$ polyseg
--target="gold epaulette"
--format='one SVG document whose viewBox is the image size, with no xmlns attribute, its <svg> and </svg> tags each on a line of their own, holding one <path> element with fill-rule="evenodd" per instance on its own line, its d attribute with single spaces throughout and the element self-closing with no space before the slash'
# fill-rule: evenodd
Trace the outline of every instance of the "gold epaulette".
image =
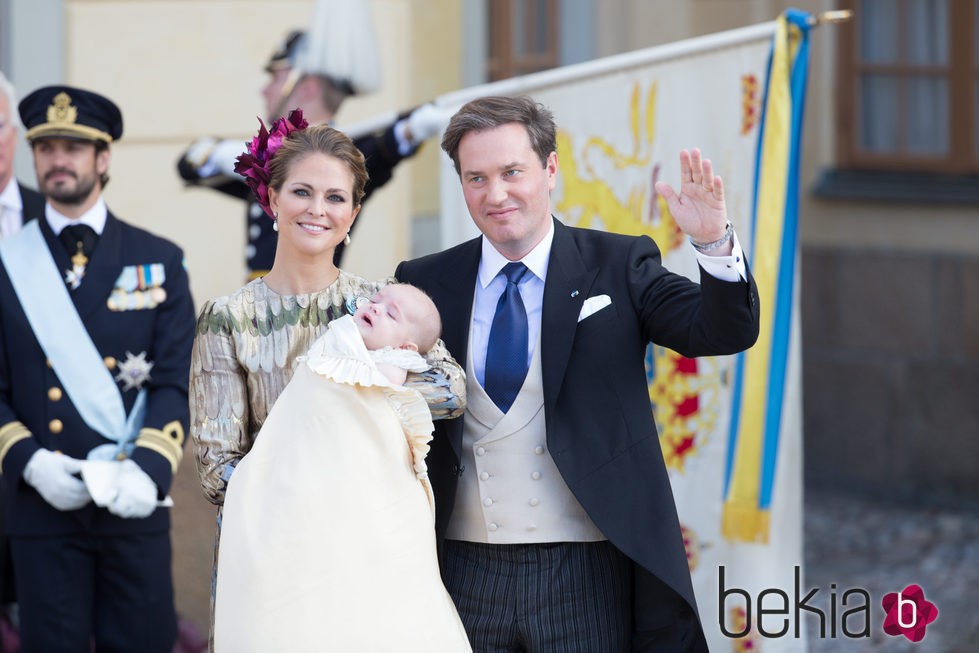
<svg viewBox="0 0 979 653">
<path fill-rule="evenodd" d="M 153 450 L 168 460 L 171 464 L 172 472 L 176 473 L 183 454 L 183 445 L 185 437 L 184 431 L 180 422 L 176 420 L 165 425 L 162 429 L 142 428 L 135 443 L 136 447 L 143 447 Z"/>
<path fill-rule="evenodd" d="M 249 282 L 262 277 L 266 276 L 269 272 L 269 270 L 259 269 L 257 270 L 253 270 L 248 274 L 247 279 Z"/>
<path fill-rule="evenodd" d="M 7 453 L 13 445 L 20 441 L 31 437 L 31 433 L 24 424 L 18 421 L 12 421 L 0 427 L 0 474 L 3 470 L 3 462 Z"/>
</svg>

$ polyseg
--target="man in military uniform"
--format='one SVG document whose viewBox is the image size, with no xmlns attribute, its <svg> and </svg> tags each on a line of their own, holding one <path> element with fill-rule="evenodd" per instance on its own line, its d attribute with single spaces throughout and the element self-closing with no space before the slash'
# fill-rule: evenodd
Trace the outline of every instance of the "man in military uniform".
<svg viewBox="0 0 979 653">
<path fill-rule="evenodd" d="M 122 114 L 114 103 L 97 93 L 65 86 L 48 86 L 32 92 L 19 105 L 40 188 L 47 201 L 43 216 L 26 224 L 17 234 L 0 242 L 0 471 L 8 496 L 7 516 L 20 610 L 22 651 L 43 653 L 88 651 L 93 640 L 97 650 L 171 653 L 176 636 L 167 494 L 181 457 L 188 420 L 187 383 L 194 326 L 194 309 L 181 250 L 174 244 L 121 221 L 108 210 L 102 196 L 110 161 L 110 144 L 123 134 Z"/>
<path fill-rule="evenodd" d="M 373 53 L 363 52 L 354 57 L 332 58 L 310 54 L 310 50 L 323 51 L 310 43 L 310 34 L 297 30 L 291 32 L 280 47 L 272 54 L 266 66 L 268 81 L 262 92 L 269 122 L 299 107 L 310 124 L 331 123 L 345 98 L 373 91 L 377 76 L 364 61 L 374 57 Z M 276 240 L 273 222 L 256 202 L 242 177 L 234 172 L 235 158 L 246 150 L 243 140 L 220 140 L 210 137 L 203 137 L 194 142 L 183 154 L 177 164 L 179 175 L 190 184 L 207 186 L 247 201 L 247 262 L 249 279 L 264 275 L 271 267 L 274 259 Z M 390 125 L 352 140 L 365 156 L 369 178 L 364 199 L 391 179 L 395 168 L 400 162 L 414 155 L 425 140 L 437 134 L 448 121 L 451 113 L 432 104 L 425 104 L 399 115 Z M 336 249 L 334 260 L 339 267 L 343 250 L 343 242 Z M 348 69 L 343 65 L 347 62 L 357 62 L 358 68 Z M 367 24 L 358 34 L 371 28 Z"/>
</svg>

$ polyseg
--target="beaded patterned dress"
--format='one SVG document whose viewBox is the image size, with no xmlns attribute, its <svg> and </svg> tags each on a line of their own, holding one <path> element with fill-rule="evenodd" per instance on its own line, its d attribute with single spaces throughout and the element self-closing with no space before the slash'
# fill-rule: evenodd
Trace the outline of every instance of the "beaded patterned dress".
<svg viewBox="0 0 979 653">
<path fill-rule="evenodd" d="M 387 283 L 368 281 L 341 271 L 338 280 L 322 291 L 299 295 L 279 295 L 266 286 L 261 279 L 256 279 L 231 295 L 207 302 L 199 314 L 191 364 L 190 391 L 191 430 L 199 473 L 205 495 L 213 504 L 222 505 L 227 481 L 236 465 L 249 450 L 272 405 L 292 376 L 297 356 L 305 353 L 313 342 L 324 333 L 330 320 L 349 313 L 350 300 L 373 295 Z M 451 358 L 440 341 L 427 357 L 432 369 L 424 373 L 410 375 L 405 386 L 416 389 L 425 397 L 434 419 L 459 416 L 464 409 L 465 373 Z"/>
<path fill-rule="evenodd" d="M 325 332 L 330 321 L 350 313 L 358 298 L 371 296 L 388 282 L 371 282 L 341 270 L 337 281 L 321 291 L 297 295 L 279 295 L 258 278 L 230 295 L 207 302 L 200 312 L 192 355 L 190 379 L 190 427 L 196 462 L 205 496 L 218 507 L 223 504 L 227 483 L 236 466 L 249 451 L 273 404 L 292 377 L 297 360 Z M 431 367 L 427 372 L 410 374 L 404 386 L 418 390 L 425 399 L 434 419 L 457 417 L 464 410 L 465 374 L 440 342 L 428 353 L 427 361 Z M 212 575 L 212 602 L 216 576 Z M 221 513 L 219 509 L 217 520 L 220 529 Z"/>
</svg>

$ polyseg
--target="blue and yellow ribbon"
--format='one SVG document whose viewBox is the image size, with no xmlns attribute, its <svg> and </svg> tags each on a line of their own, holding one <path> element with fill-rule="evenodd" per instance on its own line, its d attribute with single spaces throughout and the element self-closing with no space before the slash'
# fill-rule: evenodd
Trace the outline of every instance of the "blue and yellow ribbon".
<svg viewBox="0 0 979 653">
<path fill-rule="evenodd" d="M 733 541 L 764 542 L 769 541 L 770 513 L 779 442 L 789 350 L 798 235 L 798 184 L 801 137 L 809 52 L 808 43 L 809 13 L 789 9 L 777 19 L 769 62 L 756 157 L 752 243 L 752 266 L 761 304 L 759 338 L 754 347 L 736 357 L 730 428 L 725 477 L 722 534 Z"/>
</svg>

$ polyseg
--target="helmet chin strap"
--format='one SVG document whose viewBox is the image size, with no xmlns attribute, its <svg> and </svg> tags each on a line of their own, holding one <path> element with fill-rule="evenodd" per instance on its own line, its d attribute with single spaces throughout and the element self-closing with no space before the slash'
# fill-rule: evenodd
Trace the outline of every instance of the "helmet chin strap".
<svg viewBox="0 0 979 653">
<path fill-rule="evenodd" d="M 282 117 L 288 100 L 294 90 L 297 83 L 304 77 L 304 73 L 297 68 L 291 68 L 279 94 L 279 98 L 276 103 L 272 115 L 267 117 L 270 122 Z"/>
</svg>

